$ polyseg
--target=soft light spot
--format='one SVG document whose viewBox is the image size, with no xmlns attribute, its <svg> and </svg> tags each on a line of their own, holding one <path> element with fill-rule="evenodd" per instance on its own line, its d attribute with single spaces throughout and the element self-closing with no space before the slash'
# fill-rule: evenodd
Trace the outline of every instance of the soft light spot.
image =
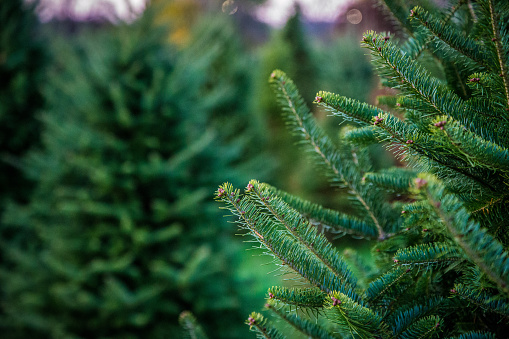
<svg viewBox="0 0 509 339">
<path fill-rule="evenodd" d="M 235 2 L 234 0 L 226 0 L 228 1 L 224 1 L 222 5 L 222 11 L 227 14 L 232 15 L 236 13 L 238 9 L 238 7 Z"/>
<path fill-rule="evenodd" d="M 352 24 L 359 24 L 362 20 L 362 13 L 357 9 L 352 9 L 348 11 L 346 15 L 347 19 L 347 21 L 351 23 Z"/>
</svg>

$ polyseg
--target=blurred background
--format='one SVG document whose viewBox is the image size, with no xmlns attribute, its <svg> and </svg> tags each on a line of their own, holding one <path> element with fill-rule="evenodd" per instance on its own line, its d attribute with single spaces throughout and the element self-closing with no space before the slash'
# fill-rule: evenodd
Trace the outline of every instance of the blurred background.
<svg viewBox="0 0 509 339">
<path fill-rule="evenodd" d="M 0 291 L 0 332 L 4 338 L 180 338 L 178 315 L 185 310 L 191 310 L 212 338 L 238 338 L 248 334 L 248 326 L 242 324 L 251 311 L 261 308 L 268 287 L 287 283 L 274 270 L 271 259 L 247 244 L 213 198 L 217 186 L 226 181 L 243 188 L 252 177 L 340 211 L 345 206 L 345 195 L 334 189 L 309 165 L 285 127 L 267 79 L 274 68 L 282 69 L 293 78 L 309 105 L 318 90 L 327 90 L 372 103 L 381 90 L 359 40 L 366 30 L 388 31 L 392 28 L 379 7 L 369 0 L 237 0 L 43 0 L 39 1 L 1 0 L 0 5 Z M 326 117 L 326 113 L 313 109 L 322 126 L 336 139 L 341 121 Z M 386 167 L 392 160 L 382 152 L 374 152 L 377 166 Z M 356 247 L 355 240 L 340 238 L 336 243 Z"/>
</svg>

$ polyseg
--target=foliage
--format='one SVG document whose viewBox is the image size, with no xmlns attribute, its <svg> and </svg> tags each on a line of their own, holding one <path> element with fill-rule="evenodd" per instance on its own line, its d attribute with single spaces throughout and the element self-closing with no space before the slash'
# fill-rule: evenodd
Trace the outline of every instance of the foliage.
<svg viewBox="0 0 509 339">
<path fill-rule="evenodd" d="M 32 147 L 39 144 L 40 124 L 36 116 L 43 107 L 44 101 L 40 86 L 43 81 L 48 60 L 48 52 L 37 32 L 39 25 L 33 11 L 33 4 L 28 9 L 22 0 L 5 0 L 0 3 L 0 20 L 2 24 L 0 28 L 0 99 L 0 171 L 2 175 L 0 179 L 0 185 L 2 189 L 0 195 L 0 214 L 8 200 L 26 201 L 32 185 L 15 166 L 19 166 L 19 158 Z"/>
<path fill-rule="evenodd" d="M 238 311 L 240 302 L 233 285 L 230 231 L 225 224 L 217 222 L 218 212 L 209 198 L 212 188 L 226 170 L 234 182 L 246 179 L 238 163 L 248 156 L 254 161 L 257 147 L 245 148 L 252 129 L 239 128 L 242 134 L 217 129 L 228 118 L 228 129 L 241 124 L 221 108 L 233 104 L 233 114 L 244 120 L 249 113 L 239 104 L 247 93 L 242 91 L 241 64 L 228 62 L 241 53 L 226 24 L 216 26 L 207 36 L 202 35 L 181 52 L 165 44 L 166 32 L 153 24 L 152 13 L 148 13 L 135 23 L 89 32 L 60 44 L 58 63 L 54 66 L 46 88 L 48 108 L 42 119 L 44 128 L 42 149 L 31 153 L 24 161 L 26 173 L 39 182 L 28 204 L 11 206 L 3 219 L 11 229 L 24 233 L 30 241 L 22 244 L 2 241 L 1 246 L 9 268 L 0 271 L 4 295 L 2 306 L 7 316 L 1 322 L 2 332 L 13 338 L 35 337 L 40 338 L 169 338 L 180 332 L 177 315 L 189 308 L 217 338 L 238 338 L 243 329 Z"/>
<path fill-rule="evenodd" d="M 338 142 L 330 138 L 317 123 L 290 77 L 278 69 L 271 74 L 270 79 L 289 129 L 297 136 L 303 148 L 334 186 L 345 187 L 353 200 L 349 214 L 341 214 L 254 180 L 242 191 L 227 182 L 219 187 L 215 196 L 234 217 L 237 224 L 253 237 L 254 241 L 279 264 L 281 271 L 290 273 L 298 287 L 293 289 L 273 288 L 269 290 L 267 307 L 275 318 L 314 338 L 346 337 L 351 338 L 429 338 L 433 337 L 480 338 L 504 337 L 508 329 L 509 263 L 507 232 L 504 227 L 508 218 L 509 152 L 508 116 L 509 108 L 509 5 L 505 1 L 482 0 L 477 2 L 457 1 L 442 9 L 427 1 L 425 9 L 416 5 L 412 10 L 404 1 L 385 1 L 386 5 L 409 38 L 399 43 L 389 34 L 365 33 L 362 43 L 369 51 L 384 85 L 394 89 L 397 95 L 380 99 L 386 109 L 324 91 L 316 95 L 315 102 L 329 111 L 331 115 L 352 121 L 358 128 L 346 131 Z M 339 229 L 356 237 L 377 239 L 372 252 L 378 275 L 355 276 L 344 258 L 326 237 L 326 231 Z M 410 169 L 389 169 L 373 173 L 366 145 L 380 142 L 394 152 Z M 247 322 L 258 335 L 265 338 L 279 338 L 283 336 L 262 314 L 253 313 Z M 444 76 L 436 77 L 443 69 L 448 69 Z"/>
<path fill-rule="evenodd" d="M 282 29 L 274 31 L 270 39 L 258 52 L 259 64 L 255 77 L 256 84 L 255 88 L 257 95 L 255 104 L 258 112 L 264 115 L 270 127 L 269 139 L 271 151 L 278 160 L 275 182 L 278 186 L 297 194 L 314 197 L 321 203 L 325 202 L 329 197 L 321 196 L 321 191 L 327 188 L 327 182 L 322 177 L 313 175 L 313 166 L 303 158 L 295 147 L 292 138 L 284 132 L 285 121 L 280 117 L 280 108 L 274 100 L 271 89 L 266 85 L 267 77 L 275 68 L 283 68 L 289 77 L 293 79 L 300 90 L 306 103 L 310 104 L 314 97 L 317 83 L 322 84 L 326 89 L 333 90 L 339 89 L 345 94 L 353 96 L 358 99 L 367 99 L 367 89 L 371 87 L 372 71 L 364 52 L 350 36 L 328 37 L 326 41 L 321 41 L 307 31 L 303 21 L 299 6 L 295 6 L 295 15 L 290 18 Z M 321 113 L 317 113 L 320 125 L 328 124 L 327 120 L 321 119 Z M 332 127 L 328 125 L 324 128 L 331 129 Z M 349 86 L 342 86 L 346 82 Z"/>
</svg>

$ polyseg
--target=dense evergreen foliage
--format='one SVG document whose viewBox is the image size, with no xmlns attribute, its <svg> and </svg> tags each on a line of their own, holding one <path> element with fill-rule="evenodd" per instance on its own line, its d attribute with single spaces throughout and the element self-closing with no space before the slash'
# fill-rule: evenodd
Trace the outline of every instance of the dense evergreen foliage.
<svg viewBox="0 0 509 339">
<path fill-rule="evenodd" d="M 0 243 L 6 264 L 0 270 L 3 291 L 1 329 L 3 338 L 172 338 L 179 334 L 178 315 L 187 308 L 199 316 L 205 329 L 220 338 L 238 338 L 245 329 L 239 314 L 240 301 L 233 285 L 231 231 L 224 222 L 218 222 L 220 212 L 215 208 L 210 192 L 227 170 L 236 182 L 247 179 L 237 164 L 243 159 L 256 160 L 257 147 L 246 148 L 246 143 L 257 135 L 239 122 L 248 118 L 250 112 L 240 104 L 248 96 L 244 76 L 247 65 L 230 60 L 245 60 L 230 22 L 217 18 L 207 32 L 201 31 L 189 46 L 179 51 L 166 44 L 167 32 L 155 26 L 149 12 L 144 17 L 132 24 L 87 31 L 69 41 L 54 42 L 59 52 L 45 87 L 48 106 L 43 118 L 43 145 L 24 159 L 23 165 L 27 174 L 38 182 L 28 204 L 16 204 L 7 209 L 4 218 L 6 227 L 23 237 L 24 241 Z"/>
<path fill-rule="evenodd" d="M 226 182 L 216 192 L 217 198 L 235 218 L 237 224 L 295 280 L 295 287 L 271 287 L 265 308 L 275 323 L 255 311 L 246 322 L 260 338 L 282 338 L 282 324 L 308 338 L 424 338 L 439 337 L 462 338 L 503 338 L 507 336 L 509 308 L 509 253 L 506 225 L 509 218 L 508 195 L 509 175 L 509 5 L 506 1 L 484 0 L 474 1 L 454 1 L 446 7 L 437 7 L 430 2 L 422 2 L 424 9 L 409 1 L 384 1 L 386 8 L 407 38 L 397 42 L 392 35 L 367 32 L 362 42 L 369 52 L 384 85 L 395 90 L 396 95 L 379 98 L 379 106 L 373 106 L 329 92 L 318 92 L 314 102 L 327 109 L 331 115 L 354 122 L 357 127 L 343 129 L 340 142 L 334 142 L 318 125 L 290 77 L 277 69 L 269 77 L 290 130 L 298 137 L 303 148 L 335 186 L 346 188 L 352 197 L 351 213 L 345 214 L 317 205 L 253 179 L 243 191 Z M 351 250 L 343 257 L 325 236 L 329 233 L 376 240 L 372 253 L 376 265 L 365 262 Z M 374 172 L 368 154 L 368 145 L 383 143 L 398 156 L 406 166 Z"/>
<path fill-rule="evenodd" d="M 29 7 L 21 0 L 4 0 L 0 4 L 0 76 L 0 170 L 2 174 L 0 178 L 0 214 L 8 200 L 26 201 L 32 185 L 22 174 L 17 167 L 21 156 L 33 146 L 39 144 L 40 124 L 36 117 L 42 108 L 44 101 L 41 89 L 48 60 L 47 50 L 41 38 L 38 34 L 39 22 Z"/>
</svg>

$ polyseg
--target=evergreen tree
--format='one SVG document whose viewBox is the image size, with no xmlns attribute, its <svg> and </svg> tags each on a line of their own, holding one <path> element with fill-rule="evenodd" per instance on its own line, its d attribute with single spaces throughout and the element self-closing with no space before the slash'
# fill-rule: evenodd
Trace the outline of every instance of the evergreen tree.
<svg viewBox="0 0 509 339">
<path fill-rule="evenodd" d="M 255 104 L 257 109 L 266 119 L 270 129 L 268 135 L 271 152 L 277 160 L 276 179 L 278 185 L 303 194 L 309 194 L 318 187 L 326 186 L 327 182 L 318 177 L 314 180 L 301 180 L 311 174 L 312 166 L 299 156 L 299 152 L 295 149 L 292 138 L 284 132 L 285 124 L 280 115 L 280 108 L 274 100 L 272 90 L 267 85 L 267 76 L 276 68 L 284 68 L 287 73 L 298 85 L 305 97 L 307 103 L 311 103 L 315 93 L 316 76 L 320 74 L 317 56 L 317 46 L 309 43 L 309 35 L 305 32 L 302 20 L 302 14 L 299 6 L 295 6 L 295 14 L 290 18 L 282 29 L 273 31 L 270 40 L 258 51 L 259 65 L 255 76 L 255 87 L 257 95 Z"/>
<path fill-rule="evenodd" d="M 332 115 L 353 121 L 358 127 L 343 129 L 341 141 L 335 144 L 317 124 L 292 80 L 283 71 L 275 71 L 269 76 L 288 125 L 334 185 L 347 188 L 353 200 L 350 214 L 339 213 L 252 179 L 243 192 L 228 183 L 221 185 L 216 193 L 217 197 L 236 218 L 236 222 L 251 235 L 261 248 L 274 257 L 283 271 L 290 271 L 300 284 L 295 287 L 271 287 L 265 307 L 277 323 L 255 311 L 245 322 L 262 338 L 283 338 L 279 323 L 286 324 L 308 338 L 423 338 L 438 337 L 461 338 L 501 338 L 506 337 L 509 323 L 509 247 L 506 226 L 509 215 L 508 197 L 509 171 L 509 3 L 496 0 L 456 1 L 444 8 L 426 2 L 425 9 L 406 1 L 393 0 L 384 3 L 407 36 L 400 44 L 389 34 L 365 33 L 362 43 L 370 52 L 384 85 L 397 90 L 397 95 L 378 98 L 387 110 L 328 92 L 318 92 L 314 102 L 326 108 Z M 371 265 L 351 251 L 344 258 L 325 236 L 324 232 L 377 240 L 372 252 L 376 266 Z M 373 172 L 366 145 L 382 142 L 408 165 Z"/>
<path fill-rule="evenodd" d="M 230 44 L 227 40 L 210 35 L 206 45 L 194 46 L 180 52 L 165 45 L 166 33 L 155 26 L 149 13 L 135 23 L 111 28 L 106 32 L 93 31 L 76 38 L 76 45 L 59 51 L 61 58 L 52 71 L 51 82 L 47 87 L 48 110 L 44 117 L 43 149 L 32 153 L 25 161 L 26 171 L 39 182 L 29 204 L 13 206 L 6 213 L 5 222 L 29 234 L 30 242 L 25 244 L 5 242 L 1 244 L 10 268 L 0 272 L 5 297 L 1 304 L 7 316 L 1 320 L 2 334 L 14 338 L 170 338 L 179 336 L 178 314 L 187 308 L 203 320 L 204 328 L 222 338 L 238 338 L 245 329 L 238 313 L 239 301 L 232 285 L 229 227 L 217 222 L 218 214 L 209 193 L 224 171 L 231 172 L 234 182 L 246 178 L 235 164 L 244 157 L 245 132 L 237 138 L 216 128 L 220 107 L 243 97 L 239 90 L 227 100 L 223 94 L 224 89 L 215 86 L 213 67 L 223 57 L 221 48 Z M 228 87 L 229 92 L 236 89 L 237 79 L 232 77 Z"/>
<path fill-rule="evenodd" d="M 17 166 L 19 165 L 19 158 L 33 146 L 39 144 L 39 123 L 35 116 L 43 106 L 43 97 L 41 91 L 41 87 L 44 80 L 44 73 L 48 58 L 46 49 L 38 34 L 39 23 L 33 12 L 34 5 L 27 6 L 23 0 L 5 0 L 0 3 L 0 75 L 0 148 L 0 171 L 2 175 L 0 179 L 0 214 L 4 209 L 7 200 L 26 201 L 32 185 L 23 175 Z"/>
<path fill-rule="evenodd" d="M 20 170 L 20 159 L 29 149 L 38 145 L 40 141 L 40 123 L 37 118 L 44 104 L 44 99 L 41 90 L 48 61 L 47 47 L 43 43 L 38 31 L 40 26 L 33 12 L 34 5 L 28 5 L 21 0 L 6 0 L 0 2 L 0 143 L 0 241 L 21 244 L 27 239 L 27 235 L 22 231 L 15 230 L 2 222 L 1 218 L 8 204 L 15 202 L 24 203 L 28 201 L 33 184 Z M 1 269 L 8 272 L 11 267 L 2 255 L 0 261 Z M 4 301 L 4 289 L 0 287 L 0 299 Z M 0 305 L 0 318 L 4 318 L 3 309 Z"/>
</svg>

